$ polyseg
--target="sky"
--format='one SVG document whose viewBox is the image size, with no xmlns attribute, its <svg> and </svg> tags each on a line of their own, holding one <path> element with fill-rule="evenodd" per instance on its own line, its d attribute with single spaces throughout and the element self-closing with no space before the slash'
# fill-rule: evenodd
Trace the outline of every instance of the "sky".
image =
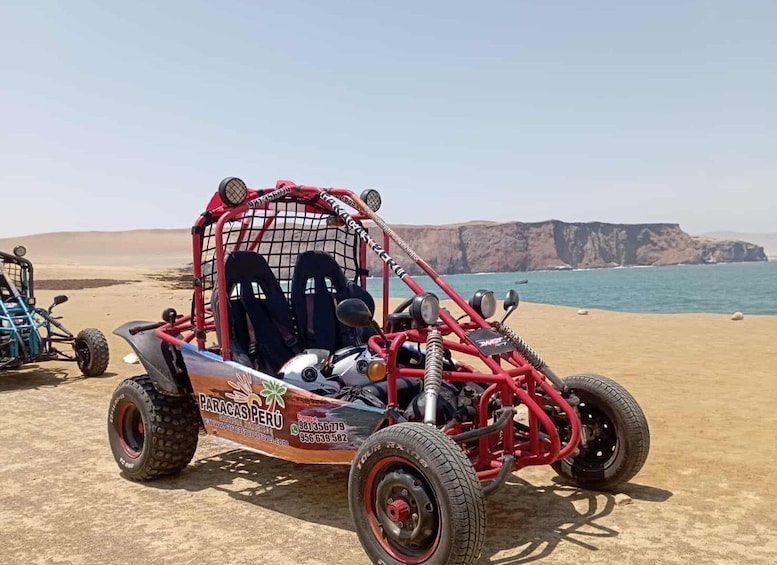
<svg viewBox="0 0 777 565">
<path fill-rule="evenodd" d="M 475 220 L 540 221 L 673 222 L 692 233 L 720 230 L 777 233 L 777 1 L 704 1 L 342 1 L 86 1 L 0 0 L 0 237 L 59 231 L 190 227 L 224 176 L 238 176 L 257 189 L 287 178 L 303 184 L 380 190 L 383 196 L 382 216 L 391 223 L 438 224 Z"/>
</svg>

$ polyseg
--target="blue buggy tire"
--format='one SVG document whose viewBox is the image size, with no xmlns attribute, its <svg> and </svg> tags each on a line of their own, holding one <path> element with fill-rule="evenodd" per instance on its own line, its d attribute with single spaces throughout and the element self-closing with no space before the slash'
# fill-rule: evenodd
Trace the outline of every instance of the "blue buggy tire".
<svg viewBox="0 0 777 565">
<path fill-rule="evenodd" d="M 76 337 L 73 345 L 75 352 L 77 364 L 82 373 L 86 377 L 95 377 L 104 374 L 108 366 L 109 360 L 109 349 L 107 341 L 103 333 L 99 330 L 95 328 L 88 328 L 81 331 Z"/>
</svg>

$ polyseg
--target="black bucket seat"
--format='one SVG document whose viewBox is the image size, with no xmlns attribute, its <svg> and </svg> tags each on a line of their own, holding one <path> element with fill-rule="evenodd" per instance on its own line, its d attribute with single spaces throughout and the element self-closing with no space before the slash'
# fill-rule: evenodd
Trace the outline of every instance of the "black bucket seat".
<svg viewBox="0 0 777 565">
<path fill-rule="evenodd" d="M 360 344 L 374 332 L 369 328 L 351 328 L 340 323 L 336 316 L 336 305 L 347 298 L 361 298 L 373 313 L 375 308 L 374 300 L 369 293 L 354 282 L 347 280 L 342 270 L 333 257 L 324 251 L 312 250 L 299 255 L 295 265 L 291 289 L 291 298 L 300 338 L 303 348 L 318 348 L 332 352 L 344 347 Z"/>
<path fill-rule="evenodd" d="M 299 341 L 296 335 L 290 307 L 282 288 L 263 256 L 253 251 L 233 251 L 227 257 L 224 268 L 232 358 L 237 361 L 274 375 L 283 364 L 300 351 Z M 214 317 L 218 317 L 218 312 L 214 310 Z M 219 292 L 214 288 L 214 297 Z"/>
</svg>

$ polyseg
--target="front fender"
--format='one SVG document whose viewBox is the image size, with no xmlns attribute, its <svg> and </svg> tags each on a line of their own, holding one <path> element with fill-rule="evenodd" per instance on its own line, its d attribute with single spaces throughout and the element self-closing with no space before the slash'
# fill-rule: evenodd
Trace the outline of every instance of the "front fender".
<svg viewBox="0 0 777 565">
<path fill-rule="evenodd" d="M 191 386 L 185 364 L 178 348 L 156 336 L 155 330 L 146 330 L 133 335 L 128 331 L 134 327 L 151 324 L 146 321 L 133 321 L 124 324 L 113 331 L 114 334 L 126 340 L 132 347 L 159 392 L 171 395 L 186 395 L 191 393 Z"/>
</svg>

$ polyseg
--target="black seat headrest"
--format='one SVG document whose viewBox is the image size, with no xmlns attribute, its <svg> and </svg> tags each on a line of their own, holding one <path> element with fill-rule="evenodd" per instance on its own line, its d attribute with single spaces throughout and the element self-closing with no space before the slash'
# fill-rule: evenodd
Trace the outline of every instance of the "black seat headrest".
<svg viewBox="0 0 777 565">
<path fill-rule="evenodd" d="M 227 257 L 225 264 L 225 278 L 228 287 L 242 280 L 251 280 L 265 282 L 274 286 L 277 284 L 279 289 L 280 287 L 275 276 L 264 257 L 258 253 L 250 251 L 233 251 Z"/>
</svg>

